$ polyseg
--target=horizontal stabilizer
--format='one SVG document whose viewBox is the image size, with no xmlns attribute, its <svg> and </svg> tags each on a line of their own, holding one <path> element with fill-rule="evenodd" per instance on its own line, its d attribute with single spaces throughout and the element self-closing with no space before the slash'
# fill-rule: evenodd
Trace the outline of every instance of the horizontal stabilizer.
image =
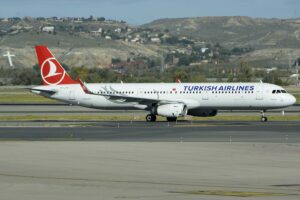
<svg viewBox="0 0 300 200">
<path fill-rule="evenodd" d="M 34 93 L 44 95 L 49 95 L 50 96 L 56 93 L 57 92 L 53 90 L 49 90 L 41 89 L 31 88 L 30 90 Z"/>
</svg>

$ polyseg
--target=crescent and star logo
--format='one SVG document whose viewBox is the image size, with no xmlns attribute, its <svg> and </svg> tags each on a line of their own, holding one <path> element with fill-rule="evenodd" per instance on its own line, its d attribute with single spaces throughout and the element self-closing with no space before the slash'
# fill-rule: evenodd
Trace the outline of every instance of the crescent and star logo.
<svg viewBox="0 0 300 200">
<path fill-rule="evenodd" d="M 44 61 L 41 66 L 41 76 L 44 82 L 50 85 L 56 85 L 62 82 L 64 78 L 66 73 L 64 69 L 61 67 L 60 66 L 58 62 L 52 57 L 53 58 L 49 58 Z"/>
</svg>

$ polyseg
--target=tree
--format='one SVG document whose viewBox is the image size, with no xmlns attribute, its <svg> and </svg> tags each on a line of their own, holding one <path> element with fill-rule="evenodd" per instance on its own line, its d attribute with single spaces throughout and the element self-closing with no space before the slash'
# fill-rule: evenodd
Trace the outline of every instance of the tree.
<svg viewBox="0 0 300 200">
<path fill-rule="evenodd" d="M 251 68 L 243 62 L 242 61 L 239 69 L 239 73 L 237 78 L 239 82 L 251 82 L 253 77 L 253 73 Z"/>
<path fill-rule="evenodd" d="M 182 80 L 184 82 L 190 81 L 189 80 L 189 75 L 188 74 L 185 70 L 179 69 L 177 70 L 176 70 L 173 78 L 175 79 L 178 78 Z"/>
<path fill-rule="evenodd" d="M 234 78 L 232 74 L 231 73 L 228 77 L 227 82 L 233 82 L 234 80 Z"/>
<path fill-rule="evenodd" d="M 103 21 L 107 20 L 103 17 L 99 17 L 98 19 L 97 17 L 97 21 Z"/>
<path fill-rule="evenodd" d="M 14 73 L 12 75 L 12 84 L 17 85 L 36 85 L 41 83 L 41 79 L 39 75 L 39 73 L 32 69 L 27 68 L 23 68 L 23 69 L 14 70 Z"/>
<path fill-rule="evenodd" d="M 191 62 L 190 57 L 187 55 L 181 55 L 179 59 L 179 60 L 178 64 L 182 66 L 188 66 Z"/>
<path fill-rule="evenodd" d="M 263 78 L 263 82 L 276 84 L 277 85 L 283 85 L 283 81 L 279 78 L 279 75 L 277 71 L 272 71 L 268 73 L 267 73 L 265 77 Z"/>
</svg>

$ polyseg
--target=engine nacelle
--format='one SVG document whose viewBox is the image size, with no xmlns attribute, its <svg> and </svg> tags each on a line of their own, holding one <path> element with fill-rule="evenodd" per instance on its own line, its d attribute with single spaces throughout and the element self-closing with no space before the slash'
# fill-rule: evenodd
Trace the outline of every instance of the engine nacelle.
<svg viewBox="0 0 300 200">
<path fill-rule="evenodd" d="M 188 115 L 203 117 L 211 117 L 216 116 L 218 112 L 217 110 L 209 109 L 201 109 L 197 108 L 199 109 L 194 109 L 188 110 Z"/>
<path fill-rule="evenodd" d="M 166 105 L 161 105 L 157 106 L 155 110 L 155 114 L 166 117 L 176 117 L 185 116 L 187 113 L 187 109 L 186 105 L 182 104 L 164 104 Z"/>
</svg>

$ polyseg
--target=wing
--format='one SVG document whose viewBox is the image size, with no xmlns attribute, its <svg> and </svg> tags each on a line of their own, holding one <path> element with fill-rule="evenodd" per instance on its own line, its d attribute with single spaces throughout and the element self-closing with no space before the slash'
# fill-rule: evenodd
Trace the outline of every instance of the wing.
<svg viewBox="0 0 300 200">
<path fill-rule="evenodd" d="M 134 102 L 145 105 L 157 104 L 161 104 L 178 103 L 183 103 L 180 101 L 176 101 L 159 99 L 158 97 L 156 98 L 149 98 L 134 96 L 130 96 L 123 94 L 103 94 L 94 92 L 88 89 L 88 88 L 84 82 L 83 82 L 78 78 L 77 80 L 80 84 L 84 92 L 87 94 L 102 96 L 107 97 L 108 99 L 117 101 L 122 102 L 126 102 L 131 103 L 129 102 Z"/>
</svg>

